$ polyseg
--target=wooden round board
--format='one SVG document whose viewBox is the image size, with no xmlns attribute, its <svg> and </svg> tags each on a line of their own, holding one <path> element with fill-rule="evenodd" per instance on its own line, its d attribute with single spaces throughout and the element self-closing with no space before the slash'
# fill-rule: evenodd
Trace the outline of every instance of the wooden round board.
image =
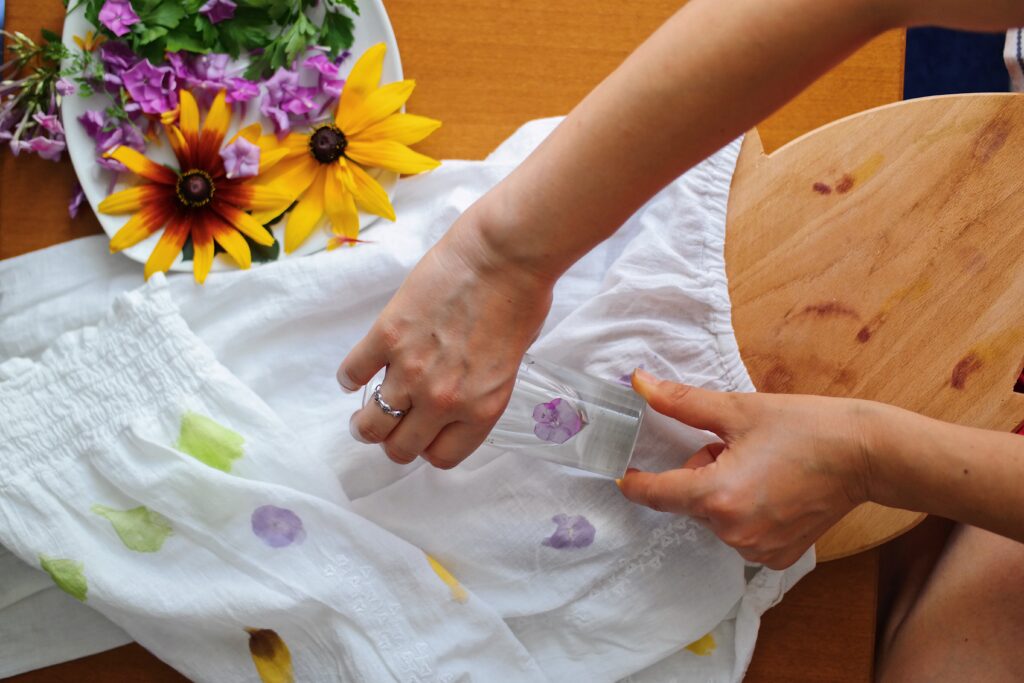
<svg viewBox="0 0 1024 683">
<path fill-rule="evenodd" d="M 940 419 L 994 430 L 1012 430 L 1024 420 L 1024 396 L 1013 391 L 1024 361 L 1024 94 L 952 95 L 902 102 L 857 114 L 816 130 L 766 156 L 755 130 L 744 141 L 732 184 L 727 223 L 726 258 L 735 329 L 742 356 L 759 391 L 858 397 L 888 402 Z M 912 528 L 924 515 L 870 504 L 857 508 L 821 538 L 816 548 L 821 561 L 843 557 L 878 545 Z"/>
</svg>

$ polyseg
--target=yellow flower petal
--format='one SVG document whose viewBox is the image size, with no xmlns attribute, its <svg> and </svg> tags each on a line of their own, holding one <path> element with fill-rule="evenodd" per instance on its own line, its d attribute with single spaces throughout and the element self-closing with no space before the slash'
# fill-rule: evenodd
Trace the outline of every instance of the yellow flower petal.
<svg viewBox="0 0 1024 683">
<path fill-rule="evenodd" d="M 203 284 L 212 266 L 214 254 L 214 242 L 209 230 L 205 227 L 205 221 L 198 221 L 202 224 L 197 225 L 192 231 L 193 253 L 193 271 L 195 281 L 199 284 Z"/>
<path fill-rule="evenodd" d="M 274 241 L 273 235 L 260 223 L 252 216 L 225 202 L 214 201 L 211 205 L 212 209 L 218 214 L 230 225 L 257 243 L 263 246 L 271 246 Z"/>
<path fill-rule="evenodd" d="M 193 96 L 186 89 L 179 91 L 179 127 L 187 143 L 187 149 L 192 154 L 196 153 L 199 140 L 199 133 L 200 127 L 198 106 Z"/>
<path fill-rule="evenodd" d="M 144 184 L 117 192 L 105 198 L 97 207 L 100 212 L 112 215 L 137 212 L 148 203 L 161 196 L 165 196 L 170 188 L 149 184 Z"/>
<path fill-rule="evenodd" d="M 123 164 L 134 173 L 151 181 L 167 185 L 175 185 L 179 175 L 174 171 L 150 160 L 134 149 L 124 146 L 119 146 L 104 154 L 105 158 L 115 159 Z"/>
<path fill-rule="evenodd" d="M 347 157 L 365 166 L 382 168 L 405 174 L 416 174 L 438 167 L 440 162 L 412 150 L 400 143 L 390 140 L 381 140 L 366 142 L 359 140 L 350 140 L 345 153 Z"/>
<path fill-rule="evenodd" d="M 359 232 L 359 218 L 353 194 L 350 189 L 352 181 L 346 182 L 346 168 L 340 165 L 333 165 L 325 169 L 325 182 L 324 205 L 332 226 L 333 233 L 352 238 L 357 237 Z"/>
<path fill-rule="evenodd" d="M 276 164 L 265 173 L 259 175 L 258 179 L 261 184 L 272 187 L 289 195 L 294 199 L 305 191 L 313 181 L 316 174 L 321 169 L 321 164 L 308 154 L 298 157 L 286 159 Z"/>
<path fill-rule="evenodd" d="M 259 210 L 278 209 L 282 211 L 289 206 L 293 200 L 292 196 L 275 187 L 248 183 L 239 185 L 224 185 L 218 189 L 218 198 L 223 201 L 245 210 Z"/>
<path fill-rule="evenodd" d="M 288 216 L 285 231 L 285 252 L 290 253 L 300 246 L 307 238 L 320 221 L 324 214 L 324 201 L 326 168 L 321 167 L 310 186 L 300 198 L 297 205 Z"/>
<path fill-rule="evenodd" d="M 248 269 L 251 265 L 251 251 L 249 245 L 239 232 L 218 219 L 213 231 L 213 236 L 216 241 L 241 269 Z"/>
<path fill-rule="evenodd" d="M 238 138 L 243 137 L 250 142 L 257 145 L 260 138 L 261 138 L 262 130 L 261 124 L 257 122 L 249 125 L 241 129 L 229 140 L 228 144 L 235 142 Z"/>
<path fill-rule="evenodd" d="M 230 107 L 226 104 L 226 92 L 222 90 L 216 95 L 204 122 L 200 137 L 198 161 L 203 167 L 207 167 L 215 160 L 218 155 L 229 125 L 231 114 Z"/>
<path fill-rule="evenodd" d="M 379 43 L 366 50 L 353 67 L 347 78 L 340 97 L 335 122 L 340 126 L 342 112 L 350 110 L 358 106 L 373 90 L 377 88 L 380 82 L 386 49 L 385 43 Z"/>
<path fill-rule="evenodd" d="M 285 147 L 280 149 L 266 151 L 261 149 L 258 174 L 262 174 L 292 153 Z"/>
<path fill-rule="evenodd" d="M 441 121 L 423 116 L 405 113 L 396 113 L 368 127 L 359 134 L 359 139 L 369 141 L 384 139 L 389 139 L 403 144 L 410 145 L 421 141 L 441 126 Z"/>
<path fill-rule="evenodd" d="M 379 183 L 356 163 L 349 163 L 347 166 L 352 184 L 352 189 L 357 205 L 364 210 L 392 221 L 396 218 L 394 210 L 387 193 Z"/>
<path fill-rule="evenodd" d="M 386 85 L 368 94 L 359 105 L 347 108 L 343 107 L 339 110 L 337 118 L 339 127 L 350 139 L 358 134 L 367 127 L 381 121 L 401 108 L 411 95 L 415 87 L 415 80 L 405 80 Z"/>
<path fill-rule="evenodd" d="M 163 234 L 145 264 L 144 276 L 147 280 L 156 272 L 166 272 L 178 257 L 189 234 L 189 219 L 181 217 L 174 217 L 164 230 Z"/>
<path fill-rule="evenodd" d="M 426 554 L 427 559 L 431 567 L 443 582 L 449 587 L 453 601 L 464 603 L 468 600 L 468 594 L 466 590 L 450 572 L 434 558 L 430 555 Z"/>
<path fill-rule="evenodd" d="M 286 644 L 277 633 L 269 629 L 261 629 L 245 628 L 249 635 L 249 650 L 258 674 L 263 683 L 294 683 L 294 677 L 292 661 L 290 652 Z"/>
<path fill-rule="evenodd" d="M 185 168 L 191 165 L 191 161 L 189 148 L 180 130 L 175 125 L 166 125 L 165 130 L 173 152 L 179 163 L 180 167 Z"/>
<path fill-rule="evenodd" d="M 716 650 L 717 646 L 713 633 L 709 633 L 696 641 L 687 645 L 685 649 L 699 656 L 709 656 Z"/>
<path fill-rule="evenodd" d="M 132 246 L 144 239 L 163 226 L 174 213 L 173 207 L 164 202 L 155 202 L 144 207 L 130 218 L 118 231 L 112 238 L 109 247 L 112 254 Z"/>
</svg>

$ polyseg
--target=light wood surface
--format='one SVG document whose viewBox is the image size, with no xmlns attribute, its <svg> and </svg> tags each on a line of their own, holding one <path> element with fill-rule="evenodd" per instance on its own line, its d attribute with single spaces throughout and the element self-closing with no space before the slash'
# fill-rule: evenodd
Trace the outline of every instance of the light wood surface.
<svg viewBox="0 0 1024 683">
<path fill-rule="evenodd" d="M 445 124 L 421 149 L 440 158 L 481 158 L 522 123 L 537 117 L 564 114 L 681 4 L 681 0 L 647 0 L 627 3 L 620 0 L 384 0 L 397 34 L 406 74 L 419 82 L 409 110 L 442 119 Z M 878 559 L 876 550 L 823 566 L 804 579 L 764 619 L 748 680 L 756 683 L 867 682 L 871 675 Z M 769 149 L 836 118 L 902 98 L 903 32 L 891 32 L 872 42 L 759 127 Z M 13 256 L 101 230 L 88 209 L 72 222 L 65 210 L 74 177 L 69 163 L 54 164 L 32 158 L 15 159 L 0 150 L 0 259 Z M 106 682 L 161 683 L 183 679 L 135 644 L 102 654 L 17 677 L 20 683 Z M 64 11 L 59 0 L 7 0 L 7 28 L 36 35 L 43 26 L 59 31 Z"/>
<path fill-rule="evenodd" d="M 1024 395 L 1012 392 L 1024 362 L 1024 324 L 1019 313 L 1024 295 L 1024 264 L 1020 257 L 1024 234 L 1019 152 L 1024 144 L 1024 96 L 1011 94 L 953 96 L 893 104 L 828 125 L 766 156 L 755 132 L 744 143 L 730 195 L 726 249 L 734 323 L 742 355 L 760 391 L 850 396 L 885 401 L 938 419 L 1011 432 L 1024 418 Z M 893 538 L 919 521 L 923 515 L 867 504 L 855 510 L 818 542 L 820 560 L 850 555 Z"/>
</svg>

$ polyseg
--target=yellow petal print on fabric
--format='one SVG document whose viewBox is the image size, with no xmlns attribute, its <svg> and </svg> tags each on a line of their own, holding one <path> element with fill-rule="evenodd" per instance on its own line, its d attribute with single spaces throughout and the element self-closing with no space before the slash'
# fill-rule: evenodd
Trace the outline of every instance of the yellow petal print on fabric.
<svg viewBox="0 0 1024 683">
<path fill-rule="evenodd" d="M 143 506 L 123 511 L 97 504 L 92 506 L 91 511 L 109 521 L 123 544 L 132 551 L 148 553 L 159 551 L 168 537 L 173 531 L 171 524 L 165 517 Z"/>
<path fill-rule="evenodd" d="M 452 599 L 459 603 L 465 603 L 468 599 L 468 593 L 448 570 L 429 554 L 425 554 L 430 566 L 441 579 L 450 589 Z"/>
<path fill-rule="evenodd" d="M 77 600 L 84 603 L 87 599 L 88 587 L 86 578 L 84 574 L 84 563 L 68 559 L 48 558 L 40 554 L 39 559 L 41 567 L 51 578 L 59 588 Z"/>
<path fill-rule="evenodd" d="M 236 432 L 225 427 L 208 417 L 188 411 L 182 418 L 180 433 L 176 448 L 209 466 L 224 472 L 230 472 L 233 462 L 243 456 L 243 448 L 244 438 Z"/>
<path fill-rule="evenodd" d="M 709 656 L 717 649 L 717 644 L 712 633 L 710 632 L 698 640 L 686 646 L 685 649 L 693 653 L 698 656 Z"/>
<path fill-rule="evenodd" d="M 246 628 L 249 638 L 249 649 L 254 663 L 262 683 L 294 683 L 294 677 L 290 652 L 286 644 L 275 631 L 268 629 L 262 629 Z"/>
</svg>

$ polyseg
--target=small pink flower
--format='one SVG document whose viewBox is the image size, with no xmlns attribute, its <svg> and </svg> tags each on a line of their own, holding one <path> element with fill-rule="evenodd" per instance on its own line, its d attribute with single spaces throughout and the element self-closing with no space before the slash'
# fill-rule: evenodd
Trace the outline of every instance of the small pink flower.
<svg viewBox="0 0 1024 683">
<path fill-rule="evenodd" d="M 145 59 L 124 72 L 122 78 L 124 87 L 135 102 L 139 104 L 143 112 L 147 114 L 160 114 L 172 110 L 178 105 L 177 86 L 175 75 L 170 67 L 155 67 L 149 60 Z"/>
<path fill-rule="evenodd" d="M 139 23 L 140 19 L 133 9 L 129 0 L 106 0 L 98 15 L 100 22 L 117 36 L 122 36 L 130 32 L 130 26 Z"/>
<path fill-rule="evenodd" d="M 243 137 L 239 136 L 236 140 L 223 148 L 220 153 L 225 165 L 226 174 L 227 178 L 237 178 L 252 177 L 258 174 L 260 158 L 260 148 Z"/>
<path fill-rule="evenodd" d="M 583 427 L 582 417 L 569 401 L 560 398 L 556 398 L 549 402 L 540 404 L 534 408 L 533 415 L 535 422 L 534 432 L 537 437 L 545 441 L 558 444 L 564 443 L 581 431 Z"/>
</svg>

